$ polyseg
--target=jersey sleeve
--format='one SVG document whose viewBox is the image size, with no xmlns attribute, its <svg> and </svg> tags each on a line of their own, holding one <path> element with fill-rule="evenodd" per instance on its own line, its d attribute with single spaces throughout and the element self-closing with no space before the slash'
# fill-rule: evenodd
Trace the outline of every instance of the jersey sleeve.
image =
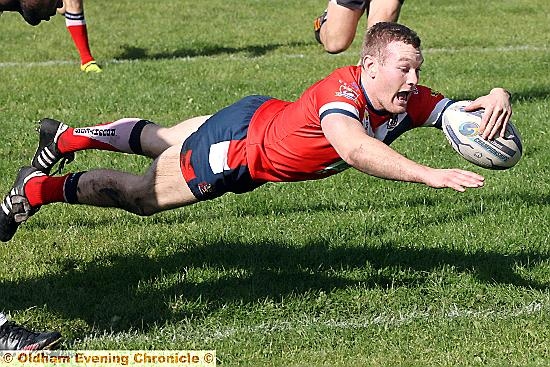
<svg viewBox="0 0 550 367">
<path fill-rule="evenodd" d="M 360 86 L 351 78 L 347 79 L 340 77 L 336 74 L 322 80 L 309 90 L 311 94 L 311 98 L 315 101 L 314 105 L 316 109 L 315 113 L 318 115 L 320 122 L 327 116 L 331 114 L 342 114 L 357 120 L 361 121 L 364 108 L 363 98 Z"/>
<path fill-rule="evenodd" d="M 410 103 L 412 107 L 408 112 L 413 122 L 413 127 L 435 127 L 441 129 L 442 127 L 442 113 L 453 101 L 445 97 L 440 93 L 424 86 L 418 86 L 418 92 L 411 97 Z"/>
</svg>

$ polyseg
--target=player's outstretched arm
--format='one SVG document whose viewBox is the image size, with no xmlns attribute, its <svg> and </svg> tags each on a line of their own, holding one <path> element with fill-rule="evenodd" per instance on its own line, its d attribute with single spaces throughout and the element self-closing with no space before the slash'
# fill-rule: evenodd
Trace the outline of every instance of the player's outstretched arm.
<svg viewBox="0 0 550 367">
<path fill-rule="evenodd" d="M 344 161 L 359 170 L 370 175 L 386 179 L 410 182 L 422 183 L 433 188 L 451 188 L 462 193 L 467 188 L 475 188 L 483 186 L 485 178 L 475 173 L 458 169 L 436 169 L 422 165 L 403 156 L 382 142 L 367 135 L 359 122 L 349 117 L 337 114 L 325 116 L 322 122 L 322 128 L 325 135 Z"/>
</svg>

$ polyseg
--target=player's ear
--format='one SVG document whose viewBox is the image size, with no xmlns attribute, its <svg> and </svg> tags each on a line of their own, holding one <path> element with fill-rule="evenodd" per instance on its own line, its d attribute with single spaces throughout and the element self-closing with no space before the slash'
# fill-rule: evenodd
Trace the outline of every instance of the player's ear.
<svg viewBox="0 0 550 367">
<path fill-rule="evenodd" d="M 373 57 L 369 55 L 365 55 L 362 60 L 363 69 L 364 69 L 367 74 L 370 78 L 374 78 L 376 76 L 378 69 L 378 64 L 377 60 Z"/>
</svg>

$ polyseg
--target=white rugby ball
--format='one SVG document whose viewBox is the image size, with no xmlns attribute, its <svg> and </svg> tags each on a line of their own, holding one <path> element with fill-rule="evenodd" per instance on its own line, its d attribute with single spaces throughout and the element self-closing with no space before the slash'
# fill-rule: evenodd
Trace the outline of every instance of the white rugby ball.
<svg viewBox="0 0 550 367">
<path fill-rule="evenodd" d="M 522 155 L 522 146 L 521 137 L 516 127 L 510 122 L 508 122 L 504 138 L 499 136 L 493 140 L 485 140 L 477 133 L 482 119 L 483 110 L 479 110 L 471 112 L 464 111 L 464 107 L 472 102 L 468 101 L 459 101 L 453 103 L 443 112 L 442 121 L 442 126 L 444 134 L 455 151 L 468 161 L 478 166 L 490 169 L 507 169 L 513 167 L 520 159 Z"/>
</svg>

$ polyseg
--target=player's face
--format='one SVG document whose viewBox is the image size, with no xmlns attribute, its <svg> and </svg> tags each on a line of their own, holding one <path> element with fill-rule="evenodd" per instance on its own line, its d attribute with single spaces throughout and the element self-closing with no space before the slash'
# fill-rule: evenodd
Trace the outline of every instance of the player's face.
<svg viewBox="0 0 550 367">
<path fill-rule="evenodd" d="M 44 20 L 46 21 L 56 14 L 56 9 L 62 7 L 64 1 L 60 0 L 0 0 L 0 11 L 17 11 L 22 15 L 26 22 L 32 25 L 37 25 Z"/>
<path fill-rule="evenodd" d="M 374 83 L 374 96 L 368 95 L 374 107 L 380 109 L 396 114 L 405 112 L 411 95 L 416 91 L 419 78 L 420 67 L 423 62 L 421 51 L 408 44 L 401 42 L 392 42 L 387 47 L 385 60 L 374 61 L 374 67 L 375 75 L 373 79 Z"/>
</svg>

